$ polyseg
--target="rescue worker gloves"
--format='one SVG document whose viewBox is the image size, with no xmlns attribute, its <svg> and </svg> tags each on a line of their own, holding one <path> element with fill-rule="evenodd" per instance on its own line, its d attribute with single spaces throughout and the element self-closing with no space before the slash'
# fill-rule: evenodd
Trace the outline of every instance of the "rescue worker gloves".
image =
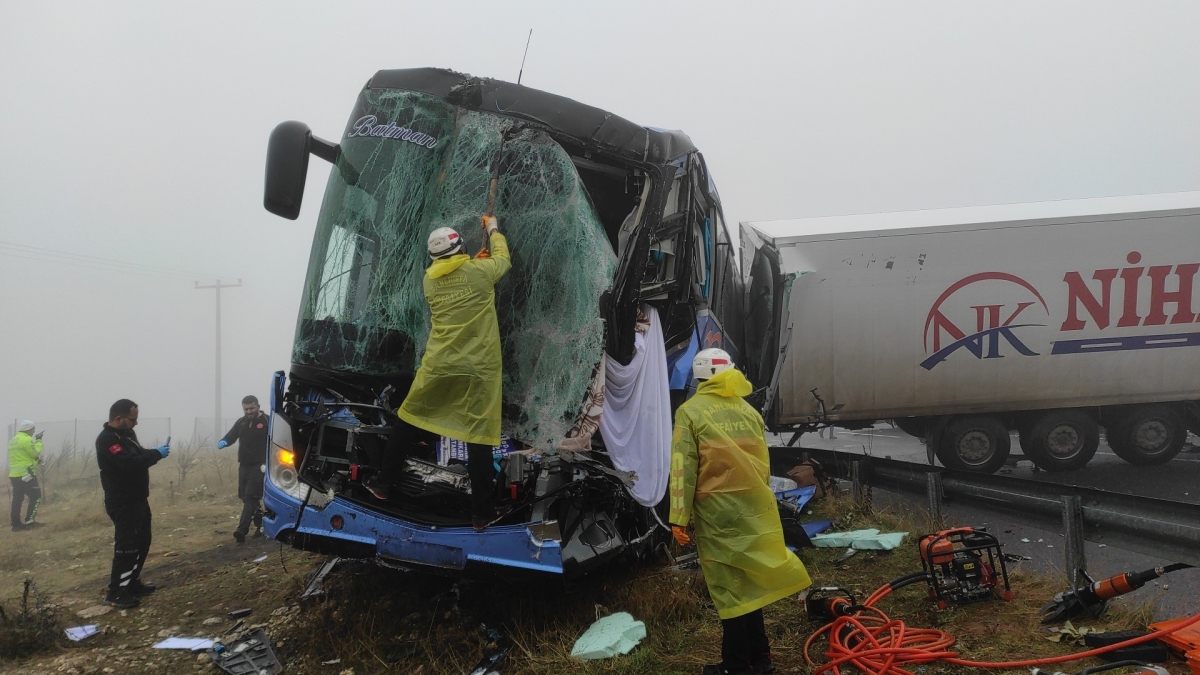
<svg viewBox="0 0 1200 675">
<path fill-rule="evenodd" d="M 28 473 L 20 478 L 21 481 L 26 483 L 30 482 L 34 480 L 34 476 L 32 473 Z"/>
<path fill-rule="evenodd" d="M 168 445 L 165 444 L 158 447 L 157 450 L 160 454 L 162 458 L 166 458 L 170 454 L 170 450 Z"/>
<path fill-rule="evenodd" d="M 223 439 L 218 441 L 216 447 L 218 450 L 223 448 L 228 447 L 229 444 Z"/>
<path fill-rule="evenodd" d="M 672 533 L 676 541 L 681 547 L 685 547 L 691 544 L 691 537 L 689 536 L 685 527 L 677 525 L 672 525 Z"/>
<path fill-rule="evenodd" d="M 493 216 L 482 216 L 482 226 L 486 233 L 489 237 L 497 232 L 498 232 L 498 220 Z"/>
</svg>

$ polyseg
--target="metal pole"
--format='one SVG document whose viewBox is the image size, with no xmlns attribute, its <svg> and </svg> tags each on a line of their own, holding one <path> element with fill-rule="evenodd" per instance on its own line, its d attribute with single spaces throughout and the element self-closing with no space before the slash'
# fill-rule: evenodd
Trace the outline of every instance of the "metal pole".
<svg viewBox="0 0 1200 675">
<path fill-rule="evenodd" d="M 942 508 L 943 491 L 941 474 L 938 472 L 930 472 L 926 474 L 927 481 L 926 488 L 930 521 L 938 528 L 944 523 Z"/>
<path fill-rule="evenodd" d="M 73 447 L 77 453 L 79 451 L 78 440 L 78 420 L 76 417 L 74 420 Z"/>
<path fill-rule="evenodd" d="M 221 304 L 220 281 L 218 279 L 215 293 L 216 299 L 216 312 L 215 359 L 216 363 L 215 372 L 215 397 L 214 420 L 214 443 L 220 430 L 221 424 Z"/>
<path fill-rule="evenodd" d="M 852 494 L 856 503 L 861 503 L 864 497 L 865 492 L 863 486 L 861 468 L 862 464 L 862 460 L 852 460 L 850 463 L 850 473 L 852 485 Z"/>
<path fill-rule="evenodd" d="M 235 288 L 243 286 L 240 278 L 236 284 L 224 284 L 218 279 L 215 284 L 203 286 L 196 282 L 195 289 L 214 289 L 216 302 L 215 341 L 215 391 L 213 440 L 217 439 L 222 426 L 221 419 L 221 289 L 226 288 Z"/>
<path fill-rule="evenodd" d="M 1065 540 L 1065 565 L 1068 578 L 1074 589 L 1078 581 L 1077 570 L 1087 570 L 1084 543 L 1084 526 L 1081 497 L 1072 495 L 1062 497 L 1062 512 Z"/>
</svg>

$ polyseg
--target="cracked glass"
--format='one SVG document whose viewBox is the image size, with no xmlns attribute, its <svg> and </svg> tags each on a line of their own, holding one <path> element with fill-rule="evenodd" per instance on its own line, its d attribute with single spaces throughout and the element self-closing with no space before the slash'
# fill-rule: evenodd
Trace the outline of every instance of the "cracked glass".
<svg viewBox="0 0 1200 675">
<path fill-rule="evenodd" d="M 463 236 L 472 255 L 484 242 L 479 218 L 486 210 L 493 165 L 505 139 L 495 211 L 511 250 L 513 269 L 495 287 L 503 352 L 504 434 L 536 447 L 554 447 L 576 419 L 595 365 L 602 358 L 604 330 L 598 309 L 599 296 L 611 286 L 617 262 L 600 220 L 567 152 L 542 131 L 523 127 L 515 120 L 458 108 L 438 98 L 409 91 L 365 90 L 341 144 L 342 152 L 329 180 L 316 231 L 293 356 L 297 364 L 371 376 L 406 377 L 416 371 L 429 329 L 429 313 L 420 282 L 430 261 L 424 244 L 429 233 L 439 227 L 453 227 Z"/>
</svg>

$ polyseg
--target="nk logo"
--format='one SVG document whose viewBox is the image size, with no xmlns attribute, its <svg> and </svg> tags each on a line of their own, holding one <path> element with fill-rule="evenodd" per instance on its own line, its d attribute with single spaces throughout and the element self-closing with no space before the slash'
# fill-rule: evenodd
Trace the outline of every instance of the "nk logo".
<svg viewBox="0 0 1200 675">
<path fill-rule="evenodd" d="M 929 355 L 920 365 L 928 371 L 957 353 L 966 352 L 978 360 L 1002 358 L 1010 354 L 1038 356 L 1028 345 L 1028 332 L 1021 329 L 1045 326 L 1050 313 L 1041 294 L 1029 283 L 1017 276 L 999 272 L 985 272 L 969 276 L 954 283 L 939 296 L 928 313 L 924 326 L 924 351 Z"/>
</svg>

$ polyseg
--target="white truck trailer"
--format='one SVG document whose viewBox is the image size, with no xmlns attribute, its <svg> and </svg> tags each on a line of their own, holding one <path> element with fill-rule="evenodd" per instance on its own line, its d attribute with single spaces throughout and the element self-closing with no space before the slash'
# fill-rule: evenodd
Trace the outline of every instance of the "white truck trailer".
<svg viewBox="0 0 1200 675">
<path fill-rule="evenodd" d="M 1024 454 L 1044 470 L 1061 471 L 1083 468 L 1096 452 L 1102 427 L 1113 452 L 1135 465 L 1161 464 L 1176 456 L 1196 423 L 1200 390 L 1200 192 L 746 223 L 741 226 L 742 261 L 749 278 L 745 352 L 751 378 L 763 393 L 768 427 L 779 433 L 810 430 L 824 423 L 854 428 L 891 418 L 904 431 L 922 437 L 946 467 L 991 473 L 1003 465 L 1010 451 L 1010 431 L 1017 431 Z"/>
</svg>

